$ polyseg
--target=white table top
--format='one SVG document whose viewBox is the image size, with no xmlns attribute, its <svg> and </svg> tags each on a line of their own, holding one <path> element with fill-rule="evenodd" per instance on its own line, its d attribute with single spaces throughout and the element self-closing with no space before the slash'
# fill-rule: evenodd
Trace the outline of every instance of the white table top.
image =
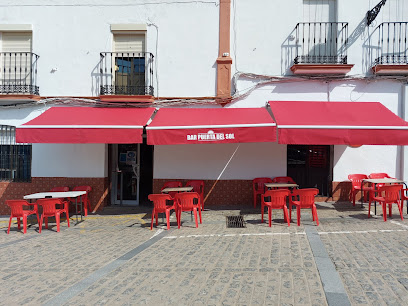
<svg viewBox="0 0 408 306">
<path fill-rule="evenodd" d="M 71 197 L 73 198 L 86 194 L 86 191 L 68 191 L 66 192 L 45 192 L 37 193 L 26 195 L 22 198 L 27 199 L 34 199 L 53 198 L 67 198 Z"/>
<path fill-rule="evenodd" d="M 265 183 L 265 186 L 269 188 L 273 188 L 286 187 L 291 188 L 300 186 L 298 184 L 288 183 Z"/>
<path fill-rule="evenodd" d="M 379 179 L 363 179 L 362 181 L 371 183 L 375 184 L 382 183 L 404 183 L 404 181 L 402 180 L 391 178 L 383 178 Z"/>
<path fill-rule="evenodd" d="M 172 192 L 188 192 L 193 190 L 193 187 L 189 186 L 187 187 L 172 187 L 164 188 L 161 192 L 165 193 Z"/>
</svg>

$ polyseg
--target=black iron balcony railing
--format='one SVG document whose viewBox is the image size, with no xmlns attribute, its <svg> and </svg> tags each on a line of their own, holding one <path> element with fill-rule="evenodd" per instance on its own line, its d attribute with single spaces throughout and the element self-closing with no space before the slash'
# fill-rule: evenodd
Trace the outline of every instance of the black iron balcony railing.
<svg viewBox="0 0 408 306">
<path fill-rule="evenodd" d="M 100 91 L 100 95 L 154 95 L 153 78 L 153 65 L 154 57 L 152 53 L 146 52 L 102 52 L 100 55 L 100 74 L 101 80 Z"/>
<path fill-rule="evenodd" d="M 295 28 L 296 52 L 294 62 L 296 64 L 347 64 L 347 58 L 346 49 L 348 34 L 348 23 L 342 22 L 310 22 L 306 23 L 298 23 Z"/>
<path fill-rule="evenodd" d="M 31 52 L 0 52 L 0 94 L 30 94 L 39 95 L 39 88 L 37 85 L 37 64 L 39 56 Z"/>
<path fill-rule="evenodd" d="M 407 39 L 408 29 L 408 22 L 386 22 L 380 24 L 375 31 L 374 35 L 379 37 L 374 37 L 373 40 L 374 44 L 378 43 L 376 50 L 376 58 L 374 61 L 375 65 L 382 64 L 393 64 L 395 65 L 408 64 L 408 43 Z"/>
</svg>

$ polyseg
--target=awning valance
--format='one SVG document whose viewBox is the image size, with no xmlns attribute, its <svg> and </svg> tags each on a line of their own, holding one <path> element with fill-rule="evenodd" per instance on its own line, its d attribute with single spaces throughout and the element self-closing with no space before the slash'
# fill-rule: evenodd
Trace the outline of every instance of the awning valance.
<svg viewBox="0 0 408 306">
<path fill-rule="evenodd" d="M 377 102 L 321 102 L 299 101 L 270 101 L 269 103 L 273 115 L 278 127 L 278 143 L 282 144 L 345 145 L 408 145 L 408 123 L 396 115 L 383 105 Z"/>
<path fill-rule="evenodd" d="M 36 118 L 16 128 L 16 141 L 22 143 L 142 143 L 142 138 L 143 128 L 151 117 L 155 109 L 153 108 L 109 108 L 87 107 L 52 107 Z"/>
<path fill-rule="evenodd" d="M 153 145 L 188 144 L 211 143 L 236 143 L 259 142 L 276 142 L 276 125 L 269 113 L 265 108 L 160 108 L 156 114 L 151 124 L 147 125 L 147 143 Z"/>
</svg>

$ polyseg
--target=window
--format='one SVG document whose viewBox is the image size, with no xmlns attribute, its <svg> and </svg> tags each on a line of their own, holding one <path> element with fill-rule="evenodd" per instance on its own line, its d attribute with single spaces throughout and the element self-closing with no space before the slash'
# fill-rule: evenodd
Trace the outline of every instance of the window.
<svg viewBox="0 0 408 306">
<path fill-rule="evenodd" d="M 118 34 L 114 33 L 115 69 L 114 81 L 116 90 L 116 94 L 136 95 L 145 93 L 145 68 L 146 64 L 145 49 L 145 35 L 140 33 L 122 34 Z"/>
<path fill-rule="evenodd" d="M 32 150 L 32 146 L 28 144 L 19 144 L 15 143 L 15 127 L 12 126 L 0 125 L 0 181 L 21 182 L 31 182 L 31 168 Z"/>
<path fill-rule="evenodd" d="M 35 84 L 36 67 L 38 56 L 32 52 L 32 32 L 18 31 L 2 31 L 0 26 L 0 88 L 0 92 L 10 94 L 19 93 L 38 94 L 36 89 L 34 88 Z"/>
</svg>

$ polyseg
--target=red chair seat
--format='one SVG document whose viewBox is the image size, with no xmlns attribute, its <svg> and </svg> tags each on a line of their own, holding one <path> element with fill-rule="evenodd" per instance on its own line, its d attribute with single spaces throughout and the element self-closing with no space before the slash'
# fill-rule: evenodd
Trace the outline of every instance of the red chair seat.
<svg viewBox="0 0 408 306">
<path fill-rule="evenodd" d="M 290 220 L 288 215 L 288 211 L 286 205 L 286 198 L 290 195 L 290 191 L 286 189 L 277 189 L 273 190 L 269 190 L 265 192 L 262 196 L 261 209 L 261 222 L 264 223 L 264 211 L 265 205 L 268 209 L 269 228 L 271 227 L 272 209 L 283 209 L 284 218 L 287 222 L 288 226 L 290 226 Z"/>
<path fill-rule="evenodd" d="M 383 217 L 384 221 L 387 221 L 387 216 L 386 207 L 388 204 L 389 212 L 389 216 L 392 217 L 392 204 L 397 204 L 400 214 L 401 220 L 403 220 L 402 204 L 403 194 L 403 185 L 399 184 L 395 184 L 393 185 L 385 185 L 381 187 L 378 191 L 380 195 L 369 199 L 368 218 L 370 218 L 371 202 L 375 201 L 379 202 L 382 206 L 383 212 Z"/>
<path fill-rule="evenodd" d="M 292 196 L 298 200 L 290 200 L 289 215 L 290 220 L 291 218 L 292 206 L 295 205 L 297 212 L 297 225 L 300 226 L 301 213 L 301 209 L 306 208 L 310 208 L 312 211 L 312 217 L 314 222 L 315 220 L 318 227 L 319 223 L 315 201 L 315 196 L 319 194 L 319 190 L 315 188 L 306 188 L 304 189 L 297 189 L 293 190 Z"/>
<path fill-rule="evenodd" d="M 156 227 L 158 224 L 158 213 L 164 213 L 166 214 L 167 226 L 168 231 L 170 228 L 170 213 L 171 209 L 176 210 L 176 207 L 174 203 L 174 200 L 170 195 L 166 194 L 150 194 L 148 197 L 149 200 L 153 202 L 153 207 L 151 223 L 151 231 L 153 227 L 154 216 L 156 219 Z M 167 201 L 171 201 L 172 205 L 167 205 Z M 176 216 L 177 218 L 177 213 Z"/>
<path fill-rule="evenodd" d="M 178 228 L 180 228 L 181 222 L 181 213 L 184 211 L 192 211 L 194 215 L 195 219 L 196 226 L 198 229 L 197 210 L 199 215 L 200 220 L 200 224 L 202 223 L 202 219 L 200 205 L 200 195 L 196 192 L 184 192 L 182 193 L 177 193 L 175 196 L 176 208 L 176 212 L 178 215 L 177 219 L 178 223 Z M 194 199 L 196 199 L 197 203 L 195 203 Z"/>
<path fill-rule="evenodd" d="M 23 233 L 25 234 L 27 230 L 27 218 L 29 215 L 36 214 L 37 218 L 37 222 L 39 223 L 39 221 L 38 208 L 36 203 L 30 203 L 25 200 L 7 200 L 6 203 L 10 208 L 11 209 L 11 213 L 8 227 L 7 234 L 9 234 L 12 220 L 14 217 L 17 218 L 18 229 L 20 230 L 21 228 L 20 222 L 20 218 L 23 218 Z M 24 206 L 34 206 L 34 208 L 29 210 L 24 209 Z"/>
</svg>

